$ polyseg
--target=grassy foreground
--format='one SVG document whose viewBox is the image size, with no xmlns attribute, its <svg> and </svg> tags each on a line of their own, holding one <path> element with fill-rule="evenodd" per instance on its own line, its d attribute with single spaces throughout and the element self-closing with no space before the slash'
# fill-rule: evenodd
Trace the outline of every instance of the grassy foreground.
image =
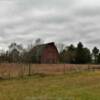
<svg viewBox="0 0 100 100">
<path fill-rule="evenodd" d="M 20 79 L 2 80 L 0 82 L 0 100 L 100 100 L 100 72 L 98 71 L 94 71 L 96 72 L 80 72 L 76 73 L 74 72 L 68 73 L 64 75 L 48 76 L 35 75 L 30 77 L 25 77 Z"/>
</svg>

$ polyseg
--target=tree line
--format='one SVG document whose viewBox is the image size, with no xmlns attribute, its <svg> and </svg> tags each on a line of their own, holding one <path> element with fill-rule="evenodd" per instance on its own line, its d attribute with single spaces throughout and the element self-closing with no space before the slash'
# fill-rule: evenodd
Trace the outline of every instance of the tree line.
<svg viewBox="0 0 100 100">
<path fill-rule="evenodd" d="M 77 47 L 75 47 L 72 43 L 71 45 L 64 48 L 60 53 L 60 59 L 61 63 L 65 63 L 76 64 L 92 64 L 90 63 L 95 64 L 100 64 L 100 50 L 96 47 L 95 46 L 92 50 L 92 53 L 89 48 L 85 47 L 84 46 L 82 43 L 83 42 L 79 42 L 77 45 Z"/>
<path fill-rule="evenodd" d="M 86 47 L 85 48 L 82 42 L 79 42 L 76 47 L 72 44 L 68 46 L 66 46 L 63 48 L 64 47 L 60 45 L 61 49 L 59 52 L 60 59 L 60 63 L 78 64 L 100 64 L 100 50 L 96 47 L 93 48 L 91 52 L 90 49 Z M 32 63 L 33 59 L 32 54 L 33 53 L 31 49 L 35 46 L 40 44 L 43 42 L 41 42 L 42 40 L 40 39 L 38 39 L 36 40 L 34 45 L 28 46 L 28 48 L 24 49 L 23 46 L 16 43 L 11 43 L 8 48 L 10 48 L 5 52 L 1 52 L 0 55 L 0 63 L 6 63 L 4 62 L 11 63 Z"/>
<path fill-rule="evenodd" d="M 32 53 L 33 50 L 32 49 L 36 46 L 42 44 L 43 44 L 43 40 L 39 38 L 37 38 L 34 43 L 32 43 L 27 46 L 27 48 L 24 48 L 23 45 L 19 44 L 14 42 L 12 43 L 8 46 L 8 51 L 7 49 L 4 53 L 3 49 L 2 52 L 0 54 L 0 63 L 33 63 L 33 51 Z"/>
</svg>

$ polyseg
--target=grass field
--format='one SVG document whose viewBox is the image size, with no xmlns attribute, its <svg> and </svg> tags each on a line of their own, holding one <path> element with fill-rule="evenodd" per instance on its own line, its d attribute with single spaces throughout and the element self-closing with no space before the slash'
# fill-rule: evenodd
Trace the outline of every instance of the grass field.
<svg viewBox="0 0 100 100">
<path fill-rule="evenodd" d="M 28 77 L 20 78 L 20 79 L 2 80 L 0 82 L 0 100 L 100 100 L 100 72 L 98 71 L 94 71 L 96 72 L 73 72 L 67 73 L 64 75 L 47 76 L 43 75 L 36 75 Z"/>
</svg>

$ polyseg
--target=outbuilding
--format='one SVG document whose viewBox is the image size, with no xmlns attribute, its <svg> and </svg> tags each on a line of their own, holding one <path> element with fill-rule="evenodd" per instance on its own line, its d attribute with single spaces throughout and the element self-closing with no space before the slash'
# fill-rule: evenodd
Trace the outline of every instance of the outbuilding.
<svg viewBox="0 0 100 100">
<path fill-rule="evenodd" d="M 47 64 L 51 63 L 49 64 L 54 64 L 59 63 L 59 53 L 56 46 L 54 42 L 49 43 L 35 46 L 32 50 L 33 54 L 32 52 L 32 62 L 35 63 Z"/>
</svg>

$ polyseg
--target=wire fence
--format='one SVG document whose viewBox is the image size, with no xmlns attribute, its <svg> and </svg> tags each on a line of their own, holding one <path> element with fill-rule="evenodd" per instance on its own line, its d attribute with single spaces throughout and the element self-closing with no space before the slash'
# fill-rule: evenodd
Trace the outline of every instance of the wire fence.
<svg viewBox="0 0 100 100">
<path fill-rule="evenodd" d="M 91 64 L 84 65 L 68 64 L 24 64 L 10 63 L 12 64 L 8 63 L 4 63 L 0 64 L 0 78 L 3 79 L 9 79 L 15 77 L 21 77 L 29 75 L 30 76 L 36 74 L 45 74 L 50 75 L 48 74 L 54 75 L 52 74 L 56 75 L 60 74 L 64 74 L 71 71 L 79 72 L 82 71 L 91 71 L 100 70 L 100 65 L 89 65 Z"/>
</svg>

